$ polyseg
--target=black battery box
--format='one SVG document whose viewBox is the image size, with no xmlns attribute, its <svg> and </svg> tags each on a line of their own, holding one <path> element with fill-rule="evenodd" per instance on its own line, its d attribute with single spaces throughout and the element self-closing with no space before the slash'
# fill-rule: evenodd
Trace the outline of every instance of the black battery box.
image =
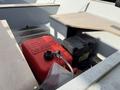
<svg viewBox="0 0 120 90">
<path fill-rule="evenodd" d="M 64 40 L 62 44 L 64 47 L 65 48 L 71 53 L 74 59 L 75 63 L 81 62 L 85 60 L 91 56 L 95 54 L 96 42 L 94 39 L 89 36 L 85 34 L 81 35 L 76 35 L 68 38 Z"/>
<path fill-rule="evenodd" d="M 120 7 L 120 0 L 116 0 L 115 6 Z"/>
</svg>

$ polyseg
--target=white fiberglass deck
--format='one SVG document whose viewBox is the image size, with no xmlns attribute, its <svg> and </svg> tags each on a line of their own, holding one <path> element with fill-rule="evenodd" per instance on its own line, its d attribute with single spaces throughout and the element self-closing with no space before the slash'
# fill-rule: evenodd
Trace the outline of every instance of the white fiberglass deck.
<svg viewBox="0 0 120 90">
<path fill-rule="evenodd" d="M 18 45 L 8 25 L 6 21 L 0 21 L 0 90 L 33 90 L 35 86 L 39 86 L 38 85 L 28 65 Z"/>
</svg>

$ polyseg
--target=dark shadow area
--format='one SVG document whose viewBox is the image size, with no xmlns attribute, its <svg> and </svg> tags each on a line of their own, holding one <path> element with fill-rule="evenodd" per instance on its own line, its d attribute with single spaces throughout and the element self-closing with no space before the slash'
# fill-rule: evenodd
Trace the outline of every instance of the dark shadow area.
<svg viewBox="0 0 120 90">
<path fill-rule="evenodd" d="M 27 26 L 27 25 L 30 26 L 35 26 L 39 27 L 41 24 L 45 24 L 49 22 L 49 15 L 55 14 L 56 13 L 58 8 L 57 6 L 53 7 L 52 6 L 50 7 L 35 7 L 29 8 L 31 7 L 27 8 L 14 8 L 0 9 L 0 19 L 3 20 L 1 19 L 6 19 L 11 28 L 11 29 L 16 30 L 18 30 Z"/>
<path fill-rule="evenodd" d="M 120 0 L 116 0 L 115 6 L 120 8 Z"/>
<path fill-rule="evenodd" d="M 89 32 L 100 31 L 102 30 L 96 30 L 90 29 L 78 28 L 68 26 L 68 28 L 67 37 L 74 36 L 76 34 L 82 34 L 82 32 Z"/>
<path fill-rule="evenodd" d="M 104 1 L 111 2 L 115 3 L 116 0 L 101 0 Z"/>
<path fill-rule="evenodd" d="M 113 47 L 112 47 L 109 45 L 103 42 L 98 38 L 95 38 L 89 35 L 88 36 L 88 37 L 92 37 L 92 38 L 96 39 L 97 43 L 96 53 L 99 53 L 105 57 L 107 57 L 116 52 L 117 51 L 119 51 Z M 84 32 L 98 32 L 102 30 L 98 30 L 84 29 L 78 28 L 68 27 L 67 38 L 72 36 L 77 35 L 81 36 L 83 33 Z M 112 41 L 111 40 L 111 42 L 112 42 Z"/>
</svg>

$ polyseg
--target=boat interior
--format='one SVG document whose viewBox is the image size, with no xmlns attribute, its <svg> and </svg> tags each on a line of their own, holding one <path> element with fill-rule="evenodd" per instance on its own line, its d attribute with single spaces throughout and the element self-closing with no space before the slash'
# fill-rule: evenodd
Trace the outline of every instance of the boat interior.
<svg viewBox="0 0 120 90">
<path fill-rule="evenodd" d="M 0 90 L 58 90 L 68 90 L 66 89 L 73 90 L 120 90 L 120 81 L 119 83 L 120 78 L 118 77 L 120 74 L 119 72 L 120 54 L 120 0 L 0 0 Z M 69 48 L 70 42 L 74 41 L 73 46 L 77 42 L 79 43 L 78 37 L 82 39 L 86 42 L 89 42 L 89 49 L 85 48 L 90 52 L 89 56 L 86 55 L 89 53 L 83 52 L 85 54 L 78 59 L 82 60 L 76 64 L 73 63 L 72 67 L 78 67 L 79 71 L 77 73 L 74 78 L 66 82 L 58 87 L 54 89 L 48 89 L 40 88 L 43 85 L 37 81 L 35 76 L 33 72 L 27 62 L 23 52 L 21 46 L 25 41 L 30 40 L 41 37 L 47 35 L 54 37 L 55 40 L 63 46 L 66 50 L 71 52 Z M 77 59 L 76 55 L 74 59 Z"/>
</svg>

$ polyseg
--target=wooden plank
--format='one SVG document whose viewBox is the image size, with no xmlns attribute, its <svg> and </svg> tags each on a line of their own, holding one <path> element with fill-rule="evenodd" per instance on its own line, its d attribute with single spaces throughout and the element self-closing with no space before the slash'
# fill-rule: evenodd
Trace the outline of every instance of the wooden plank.
<svg viewBox="0 0 120 90">
<path fill-rule="evenodd" d="M 51 18 L 57 21 L 62 24 L 63 24 L 67 26 L 78 28 L 88 29 L 92 30 L 90 29 L 95 30 L 101 30 L 108 31 L 120 36 L 120 30 L 117 29 L 112 26 L 120 27 L 120 23 L 117 23 L 101 17 L 99 16 L 94 15 L 89 13 L 83 12 L 79 13 L 73 13 L 69 14 L 57 15 L 52 15 Z"/>
<path fill-rule="evenodd" d="M 38 85 L 28 65 L 18 45 L 8 25 L 6 21 L 0 21 L 0 90 L 9 90 L 7 89 L 12 90 L 33 90 L 35 86 L 39 86 Z"/>
</svg>

